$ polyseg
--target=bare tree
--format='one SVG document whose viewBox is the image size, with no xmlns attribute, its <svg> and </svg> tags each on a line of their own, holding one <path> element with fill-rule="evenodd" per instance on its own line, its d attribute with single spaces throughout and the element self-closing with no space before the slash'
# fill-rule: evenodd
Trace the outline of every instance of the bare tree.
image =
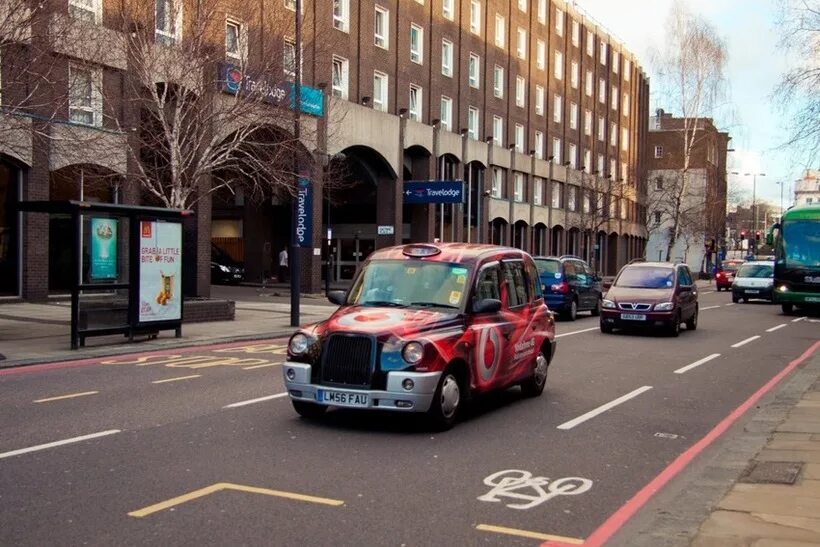
<svg viewBox="0 0 820 547">
<path fill-rule="evenodd" d="M 661 94 L 681 115 L 682 163 L 676 175 L 663 183 L 667 186 L 652 199 L 659 200 L 650 211 L 662 211 L 668 226 L 666 260 L 670 259 L 671 253 L 685 226 L 693 224 L 697 219 L 686 219 L 687 215 L 702 216 L 702 207 L 694 206 L 690 198 L 700 193 L 700 189 L 692 190 L 690 179 L 693 153 L 704 133 L 704 117 L 713 115 L 716 109 L 722 107 L 726 89 L 725 75 L 726 47 L 712 26 L 702 18 L 687 11 L 679 0 L 673 6 L 668 19 L 665 46 L 657 55 Z"/>
<path fill-rule="evenodd" d="M 808 168 L 815 166 L 820 158 L 820 73 L 820 0 L 785 0 L 781 5 L 778 23 L 781 30 L 780 48 L 787 53 L 793 53 L 794 62 L 782 76 L 774 92 L 780 108 L 788 121 L 788 137 L 783 147 L 792 149 L 796 158 Z"/>
</svg>

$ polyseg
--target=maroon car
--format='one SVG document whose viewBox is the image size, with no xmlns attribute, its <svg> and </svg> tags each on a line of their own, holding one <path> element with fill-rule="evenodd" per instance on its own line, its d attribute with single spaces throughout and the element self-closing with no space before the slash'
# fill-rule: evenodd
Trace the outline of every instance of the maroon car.
<svg viewBox="0 0 820 547">
<path fill-rule="evenodd" d="M 672 336 L 678 336 L 682 322 L 686 324 L 687 330 L 695 330 L 697 326 L 698 312 L 698 298 L 697 289 L 690 271 L 686 265 L 658 262 L 639 262 L 624 266 L 603 298 L 600 319 L 600 328 L 602 332 L 609 333 L 616 328 L 660 328 Z"/>
</svg>

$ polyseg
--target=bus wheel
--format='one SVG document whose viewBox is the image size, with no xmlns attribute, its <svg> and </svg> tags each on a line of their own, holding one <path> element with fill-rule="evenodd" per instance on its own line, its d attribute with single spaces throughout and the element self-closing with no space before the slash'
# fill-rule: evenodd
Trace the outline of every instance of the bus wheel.
<svg viewBox="0 0 820 547">
<path fill-rule="evenodd" d="M 793 312 L 794 308 L 793 304 L 787 303 L 782 303 L 781 306 L 782 313 L 785 315 L 791 315 Z"/>
</svg>

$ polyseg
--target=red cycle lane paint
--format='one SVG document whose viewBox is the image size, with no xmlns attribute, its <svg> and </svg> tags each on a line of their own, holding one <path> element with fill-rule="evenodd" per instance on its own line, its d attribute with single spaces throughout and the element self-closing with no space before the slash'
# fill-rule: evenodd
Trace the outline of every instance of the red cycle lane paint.
<svg viewBox="0 0 820 547">
<path fill-rule="evenodd" d="M 241 347 L 264 343 L 271 343 L 279 341 L 287 342 L 287 338 L 271 338 L 269 339 L 258 339 L 224 343 L 212 345 L 200 345 L 158 350 L 150 350 L 143 352 L 123 353 L 76 360 L 71 360 L 40 364 L 22 365 L 4 369 L 0 368 L 0 376 L 32 373 L 99 364 L 105 360 L 125 359 L 137 356 L 162 356 L 176 354 L 186 354 L 198 352 L 205 352 L 236 347 Z"/>
<path fill-rule="evenodd" d="M 789 364 L 725 418 L 699 441 L 679 456 L 657 476 L 647 484 L 613 514 L 584 541 L 583 545 L 597 547 L 604 544 L 625 524 L 667 483 L 678 474 L 698 455 L 718 438 L 735 422 L 794 369 L 810 357 L 820 346 L 820 341 L 816 341 L 802 354 Z M 542 544 L 542 547 L 569 547 L 569 544 L 558 542 L 549 541 Z"/>
</svg>

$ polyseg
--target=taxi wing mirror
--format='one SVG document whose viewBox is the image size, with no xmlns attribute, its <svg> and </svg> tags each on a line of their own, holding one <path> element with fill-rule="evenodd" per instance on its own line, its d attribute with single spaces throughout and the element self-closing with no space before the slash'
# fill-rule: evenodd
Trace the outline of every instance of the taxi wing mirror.
<svg viewBox="0 0 820 547">
<path fill-rule="evenodd" d="M 474 313 L 493 313 L 497 312 L 501 309 L 502 305 L 501 301 L 497 299 L 490 298 L 486 298 L 478 301 L 474 304 L 473 309 Z"/>
<path fill-rule="evenodd" d="M 334 290 L 327 293 L 327 297 L 330 302 L 337 305 L 341 305 L 345 304 L 346 296 L 346 292 L 341 290 Z"/>
</svg>

